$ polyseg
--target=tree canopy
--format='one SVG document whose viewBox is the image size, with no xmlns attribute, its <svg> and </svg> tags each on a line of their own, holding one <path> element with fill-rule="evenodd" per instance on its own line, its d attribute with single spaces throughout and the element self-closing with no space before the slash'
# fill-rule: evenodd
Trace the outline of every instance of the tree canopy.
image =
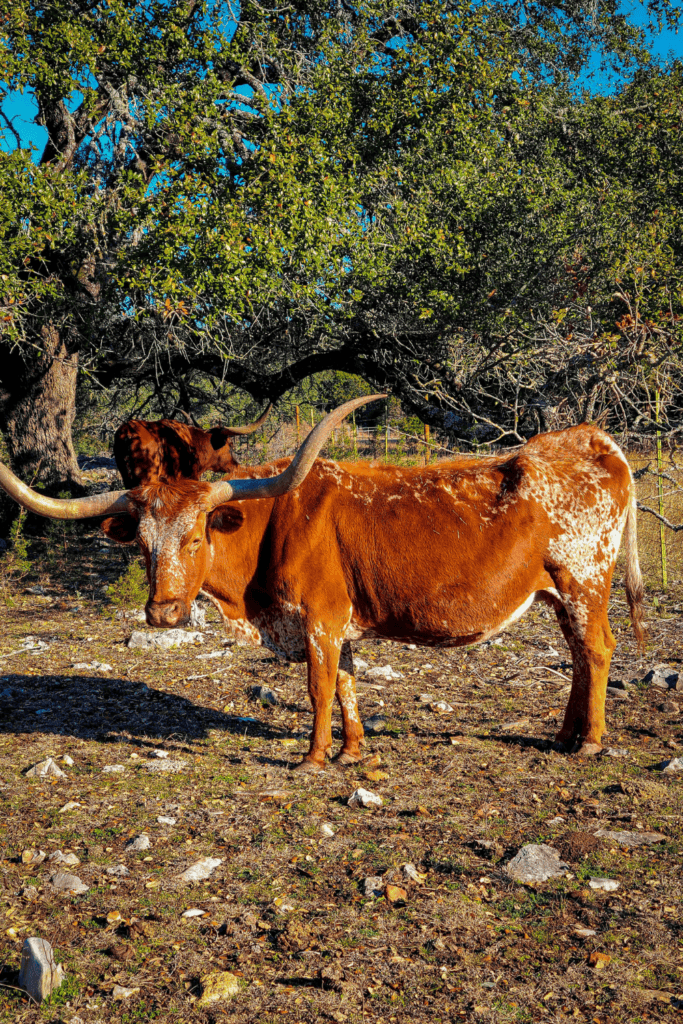
<svg viewBox="0 0 683 1024">
<path fill-rule="evenodd" d="M 612 0 L 522 3 L 409 2 L 396 7 L 379 0 L 352 5 L 306 0 L 287 5 L 163 0 L 159 3 L 4 2 L 0 78 L 7 90 L 29 90 L 48 138 L 43 153 L 32 152 L 8 122 L 0 165 L 0 347 L 0 423 L 16 469 L 58 486 L 78 483 L 70 436 L 77 376 L 96 388 L 146 387 L 164 411 L 230 385 L 274 400 L 317 370 L 348 370 L 396 393 L 415 412 L 463 437 L 517 438 L 553 422 L 564 406 L 575 420 L 607 409 L 622 425 L 648 425 L 652 388 L 662 387 L 677 425 L 680 297 L 680 66 L 662 70 L 648 61 L 641 31 L 625 20 Z M 578 85 L 596 56 L 628 82 L 610 96 L 583 94 Z M 659 0 L 648 5 L 652 18 L 675 20 L 677 9 Z"/>
</svg>

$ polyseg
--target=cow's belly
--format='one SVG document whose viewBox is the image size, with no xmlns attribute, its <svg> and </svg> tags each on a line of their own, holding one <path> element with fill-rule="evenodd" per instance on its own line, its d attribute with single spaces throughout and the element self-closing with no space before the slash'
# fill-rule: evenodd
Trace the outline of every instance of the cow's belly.
<svg viewBox="0 0 683 1024">
<path fill-rule="evenodd" d="M 553 587 L 533 591 L 516 607 L 504 609 L 497 613 L 493 608 L 476 623 L 461 623 L 457 614 L 443 618 L 433 617 L 426 623 L 404 621 L 399 624 L 367 624 L 354 614 L 345 633 L 345 640 L 383 639 L 426 646 L 457 647 L 482 642 L 503 631 L 520 619 L 534 602 L 561 597 Z"/>
</svg>

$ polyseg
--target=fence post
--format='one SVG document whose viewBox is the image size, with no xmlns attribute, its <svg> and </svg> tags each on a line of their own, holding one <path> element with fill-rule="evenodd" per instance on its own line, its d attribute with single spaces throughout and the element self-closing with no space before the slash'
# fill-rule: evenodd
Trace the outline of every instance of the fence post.
<svg viewBox="0 0 683 1024">
<path fill-rule="evenodd" d="M 658 492 L 659 514 L 664 516 L 664 510 L 662 476 L 663 465 L 661 437 L 661 431 L 657 428 L 657 446 Z M 662 580 L 662 589 L 667 590 L 668 583 L 667 576 L 665 525 L 660 521 L 661 572 Z M 655 419 L 656 423 L 660 424 L 660 394 L 659 389 L 656 390 Z"/>
<path fill-rule="evenodd" d="M 354 460 L 357 460 L 358 456 L 357 441 L 357 430 L 356 425 L 355 410 L 353 410 L 352 416 L 352 420 L 353 448 Z"/>
<path fill-rule="evenodd" d="M 300 443 L 300 409 L 298 405 L 295 407 L 296 415 L 296 423 L 297 443 L 297 447 Z"/>
<path fill-rule="evenodd" d="M 424 423 L 424 429 L 425 449 L 424 462 L 425 466 L 429 463 L 430 459 L 430 451 L 429 447 L 430 435 L 430 427 L 428 423 Z"/>
</svg>

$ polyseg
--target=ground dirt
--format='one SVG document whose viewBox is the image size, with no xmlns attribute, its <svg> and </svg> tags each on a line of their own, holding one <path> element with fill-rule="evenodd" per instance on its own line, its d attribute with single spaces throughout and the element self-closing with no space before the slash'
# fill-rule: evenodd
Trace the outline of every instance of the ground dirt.
<svg viewBox="0 0 683 1024">
<path fill-rule="evenodd" d="M 49 567 L 7 590 L 0 608 L 0 844 L 1 916 L 0 1021 L 105 1022 L 338 1022 L 378 1024 L 460 1021 L 670 1021 L 683 1017 L 682 775 L 663 774 L 656 766 L 683 753 L 679 694 L 639 684 L 623 699 L 608 697 L 608 746 L 628 750 L 627 757 L 566 755 L 551 747 L 566 704 L 571 672 L 568 652 L 551 612 L 537 606 L 503 638 L 478 648 L 442 651 L 378 642 L 354 644 L 354 655 L 404 673 L 399 681 L 358 685 L 361 716 L 386 715 L 386 733 L 368 739 L 364 763 L 310 777 L 289 770 L 303 756 L 311 716 L 303 666 L 282 665 L 263 650 L 231 645 L 229 657 L 201 660 L 200 655 L 224 649 L 222 627 L 210 614 L 204 644 L 159 653 L 130 650 L 124 644 L 137 622 L 116 619 L 100 588 L 123 571 L 125 554 L 87 534 L 66 539 Z M 681 614 L 674 595 L 660 595 L 644 659 L 638 658 L 619 581 L 614 588 L 611 619 L 618 643 L 610 676 L 628 682 L 662 661 L 681 671 Z M 68 977 L 50 1003 L 35 1007 L 16 987 L 24 937 L 49 938 Z M 571 874 L 536 885 L 514 884 L 503 868 L 522 845 L 539 841 L 557 848 Z M 76 853 L 82 863 L 69 869 L 90 887 L 80 897 L 57 891 L 50 883 L 55 864 L 23 864 L 21 853 L 29 848 Z M 229 969 L 242 986 L 231 1001 L 199 1008 L 200 976 Z M 599 829 L 660 832 L 665 841 L 632 849 L 594 835 Z M 177 875 L 204 856 L 223 860 L 209 880 L 187 885 Z M 405 890 L 405 900 L 364 895 L 363 878 L 376 876 Z M 379 811 L 350 809 L 346 798 L 360 785 L 383 797 Z M 67 777 L 28 779 L 24 772 L 51 754 Z M 180 773 L 150 772 L 158 748 L 186 763 Z M 249 695 L 255 683 L 274 688 L 281 703 L 264 707 Z M 143 832 L 152 840 L 149 850 L 127 854 L 125 843 Z M 618 879 L 616 892 L 592 890 L 591 875 Z M 440 714 L 419 699 L 423 693 L 453 705 L 453 713 Z M 74 662 L 108 662 L 112 671 L 73 669 Z M 49 645 L 32 654 L 19 647 L 28 635 Z M 122 1002 L 112 999 L 116 984 L 140 990 Z M 111 877 L 106 868 L 126 864 L 129 877 Z M 203 917 L 181 918 L 189 907 L 207 911 Z M 406 882 L 406 862 L 423 877 Z M 39 583 L 45 595 L 25 592 Z M 575 928 L 596 932 L 582 939 Z"/>
</svg>

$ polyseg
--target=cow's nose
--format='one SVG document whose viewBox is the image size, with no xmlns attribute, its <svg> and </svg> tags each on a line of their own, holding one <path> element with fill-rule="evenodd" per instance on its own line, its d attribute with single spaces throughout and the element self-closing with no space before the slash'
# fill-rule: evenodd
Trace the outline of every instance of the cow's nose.
<svg viewBox="0 0 683 1024">
<path fill-rule="evenodd" d="M 149 625 L 154 627 L 165 628 L 187 625 L 190 619 L 189 610 L 184 601 L 177 599 L 176 600 L 161 602 L 149 601 L 146 606 L 146 618 Z"/>
</svg>

